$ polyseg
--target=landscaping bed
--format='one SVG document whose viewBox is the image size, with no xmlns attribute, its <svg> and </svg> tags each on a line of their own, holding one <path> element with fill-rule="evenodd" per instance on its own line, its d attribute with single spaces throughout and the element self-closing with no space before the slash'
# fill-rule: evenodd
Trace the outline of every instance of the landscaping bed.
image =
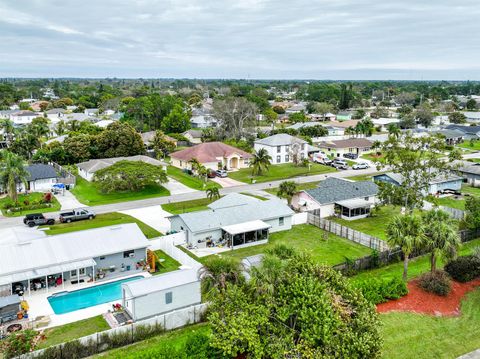
<svg viewBox="0 0 480 359">
<path fill-rule="evenodd" d="M 53 194 L 49 193 L 50 198 L 49 202 L 46 198 L 46 193 L 37 192 L 33 192 L 28 194 L 19 194 L 18 196 L 17 203 L 15 203 L 8 197 L 0 198 L 0 207 L 4 216 L 11 217 L 25 216 L 25 215 L 33 213 L 43 213 L 60 211 L 61 207 L 60 204 Z"/>
<path fill-rule="evenodd" d="M 154 251 L 154 252 L 157 257 L 158 260 L 156 266 L 156 271 L 152 274 L 155 275 L 161 274 L 177 270 L 181 265 L 181 264 L 161 250 L 159 250 Z"/>
</svg>

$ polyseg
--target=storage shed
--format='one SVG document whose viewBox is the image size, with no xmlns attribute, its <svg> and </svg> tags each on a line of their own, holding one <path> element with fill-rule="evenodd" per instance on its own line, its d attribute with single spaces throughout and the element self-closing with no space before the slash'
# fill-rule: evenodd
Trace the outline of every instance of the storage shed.
<svg viewBox="0 0 480 359">
<path fill-rule="evenodd" d="M 122 304 L 132 319 L 136 321 L 162 314 L 201 303 L 201 292 L 200 281 L 196 270 L 179 270 L 122 284 Z"/>
</svg>

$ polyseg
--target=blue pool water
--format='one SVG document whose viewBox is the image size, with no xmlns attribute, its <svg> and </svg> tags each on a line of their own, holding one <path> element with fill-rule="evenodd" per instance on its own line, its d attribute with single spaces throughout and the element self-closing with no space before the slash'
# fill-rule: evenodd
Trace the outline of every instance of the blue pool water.
<svg viewBox="0 0 480 359">
<path fill-rule="evenodd" d="M 74 291 L 57 293 L 47 298 L 55 314 L 63 314 L 75 311 L 81 309 L 118 300 L 122 297 L 121 288 L 121 284 L 127 282 L 137 280 L 143 278 L 142 276 L 136 276 L 121 280 Z"/>
</svg>

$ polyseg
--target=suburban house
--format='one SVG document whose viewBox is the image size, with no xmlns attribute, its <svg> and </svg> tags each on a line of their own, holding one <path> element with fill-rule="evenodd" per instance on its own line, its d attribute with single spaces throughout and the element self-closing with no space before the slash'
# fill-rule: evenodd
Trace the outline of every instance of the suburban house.
<svg viewBox="0 0 480 359">
<path fill-rule="evenodd" d="M 441 136 L 444 137 L 447 145 L 455 145 L 460 143 L 463 142 L 464 136 L 464 132 L 461 131 L 456 129 L 443 129 L 441 130 L 431 131 L 432 134 L 436 134 Z"/>
<path fill-rule="evenodd" d="M 53 184 L 57 183 L 58 175 L 54 167 L 50 165 L 46 164 L 32 164 L 25 167 L 25 169 L 29 174 L 27 181 L 27 190 L 34 191 L 49 191 L 52 187 Z M 19 192 L 25 190 L 23 183 L 19 183 Z"/>
<path fill-rule="evenodd" d="M 298 113 L 304 111 L 302 112 L 306 112 L 306 102 L 297 102 L 299 103 L 294 103 L 294 104 L 287 108 L 286 107 L 285 113 L 288 114 Z"/>
<path fill-rule="evenodd" d="M 293 212 L 284 202 L 277 198 L 263 201 L 249 196 L 232 193 L 208 205 L 208 210 L 180 214 L 169 217 L 172 231 L 185 231 L 187 246 L 191 248 L 204 248 L 212 246 L 224 246 L 233 249 L 259 244 L 263 244 L 268 242 L 269 233 L 291 229 Z"/>
<path fill-rule="evenodd" d="M 462 177 L 456 175 L 450 174 L 452 175 L 441 175 L 436 178 L 428 183 L 428 190 L 424 191 L 424 195 L 430 194 L 435 195 L 443 191 L 447 190 L 451 190 L 460 191 L 463 180 Z M 403 182 L 403 177 L 401 174 L 390 172 L 382 174 L 372 176 L 375 182 L 381 182 L 388 183 L 392 184 L 396 186 L 400 186 Z"/>
<path fill-rule="evenodd" d="M 396 118 L 376 118 L 378 119 L 372 118 L 371 120 L 375 127 L 380 127 L 380 131 L 383 132 L 387 131 L 388 130 L 388 126 L 392 124 L 398 125 L 400 121 L 400 119 Z"/>
<path fill-rule="evenodd" d="M 156 131 L 149 131 L 140 134 L 142 138 L 142 140 L 148 153 L 153 155 L 154 151 L 153 147 L 151 143 L 155 137 Z M 178 141 L 178 140 L 174 138 L 164 134 L 164 138 L 174 144 L 174 147 L 177 147 Z"/>
<path fill-rule="evenodd" d="M 286 134 L 278 134 L 254 141 L 254 148 L 256 152 L 262 149 L 266 150 L 272 159 L 272 164 L 279 164 L 295 162 L 299 162 L 304 159 L 308 158 L 308 144 L 305 140 Z"/>
<path fill-rule="evenodd" d="M 16 125 L 26 125 L 31 123 L 33 119 L 37 117 L 42 117 L 38 113 L 27 110 L 22 110 L 24 111 L 17 111 L 10 114 L 10 120 Z"/>
<path fill-rule="evenodd" d="M 308 121 L 310 122 L 299 122 L 287 127 L 289 129 L 299 130 L 303 128 L 310 127 L 321 126 L 328 130 L 328 136 L 336 136 L 343 135 L 344 133 L 344 128 L 340 127 L 335 127 L 330 125 L 326 125 L 320 124 L 317 122 Z"/>
<path fill-rule="evenodd" d="M 220 168 L 224 168 L 228 170 L 245 168 L 249 166 L 249 161 L 252 155 L 244 151 L 221 142 L 205 142 L 170 154 L 171 160 L 171 164 L 176 167 L 183 169 L 191 169 L 191 165 L 190 161 L 194 159 L 198 160 L 201 164 L 210 169 L 215 170 Z"/>
<path fill-rule="evenodd" d="M 351 138 L 347 139 L 336 140 L 324 141 L 314 144 L 318 147 L 330 157 L 341 157 L 347 153 L 352 153 L 360 156 L 365 153 L 371 152 L 371 148 L 373 143 L 365 138 Z"/>
<path fill-rule="evenodd" d="M 461 131 L 463 134 L 463 138 L 465 141 L 470 140 L 479 140 L 480 138 L 480 126 L 476 126 L 456 125 L 449 125 L 445 128 L 449 130 L 454 130 Z"/>
<path fill-rule="evenodd" d="M 315 114 L 317 113 L 309 114 L 308 117 L 313 121 L 334 121 L 338 118 L 337 117 L 335 114 L 328 112 L 329 113 L 321 114 Z"/>
<path fill-rule="evenodd" d="M 463 113 L 466 117 L 466 121 L 472 123 L 476 123 L 480 122 L 480 112 L 476 112 L 472 111 L 473 112 L 467 111 L 463 112 Z"/>
<path fill-rule="evenodd" d="M 48 119 L 52 121 L 52 122 L 56 122 L 62 119 L 64 116 L 66 112 L 66 110 L 61 108 L 56 108 L 46 111 L 45 113 Z"/>
<path fill-rule="evenodd" d="M 344 219 L 351 220 L 365 217 L 369 215 L 371 209 L 377 200 L 378 187 L 373 181 L 363 181 L 355 182 L 337 178 L 330 177 L 325 180 L 320 182 L 317 188 L 301 191 L 295 194 L 292 199 L 292 205 L 294 209 L 303 212 L 308 212 L 323 218 L 332 216 L 336 214 L 340 215 Z"/>
<path fill-rule="evenodd" d="M 203 128 L 216 127 L 217 125 L 217 120 L 208 112 L 202 109 L 194 109 L 192 112 L 192 116 L 190 120 L 191 127 L 194 128 Z"/>
<path fill-rule="evenodd" d="M 84 162 L 77 164 L 78 172 L 80 176 L 90 182 L 93 178 L 95 173 L 100 170 L 111 166 L 116 163 L 120 161 L 135 161 L 142 162 L 162 167 L 166 172 L 168 164 L 145 155 L 134 155 L 136 156 L 123 157 L 119 157 L 99 159 L 94 159 Z"/>
<path fill-rule="evenodd" d="M 192 269 L 186 270 L 178 270 L 171 272 L 134 281 L 128 282 L 122 284 L 122 305 L 134 321 L 140 320 L 169 312 L 201 303 L 201 287 L 197 270 Z"/>
<path fill-rule="evenodd" d="M 201 130 L 197 130 L 191 129 L 182 133 L 182 134 L 190 143 L 194 144 L 198 144 L 202 143 L 202 132 Z"/>
<path fill-rule="evenodd" d="M 0 263 L 0 296 L 23 293 L 27 294 L 40 290 L 48 292 L 50 288 L 64 287 L 66 283 L 73 285 L 80 283 L 93 282 L 99 279 L 107 279 L 143 271 L 145 267 L 146 253 L 149 242 L 137 224 L 132 223 L 92 229 L 50 236 L 41 231 L 29 231 L 25 228 L 10 228 L 0 232 L 0 252 L 2 256 Z"/>
<path fill-rule="evenodd" d="M 454 165 L 457 166 L 456 171 L 463 177 L 463 181 L 474 187 L 480 187 L 480 163 L 476 163 L 465 161 L 455 161 Z"/>
</svg>

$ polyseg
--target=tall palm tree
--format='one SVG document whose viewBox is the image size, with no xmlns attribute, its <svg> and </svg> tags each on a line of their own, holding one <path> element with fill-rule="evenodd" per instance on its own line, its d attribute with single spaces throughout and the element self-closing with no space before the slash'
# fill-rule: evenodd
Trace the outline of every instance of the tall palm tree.
<svg viewBox="0 0 480 359">
<path fill-rule="evenodd" d="M 206 194 L 208 199 L 211 201 L 216 198 L 220 198 L 220 193 L 218 187 L 208 187 L 206 190 Z"/>
<path fill-rule="evenodd" d="M 4 137 L 8 144 L 12 144 L 11 143 L 13 140 L 15 129 L 13 121 L 12 121 L 8 119 L 5 119 L 1 121 L 1 127 L 3 131 Z"/>
<path fill-rule="evenodd" d="M 9 196 L 12 200 L 16 202 L 18 198 L 17 193 L 17 183 L 23 183 L 26 187 L 26 184 L 29 174 L 25 169 L 23 159 L 19 156 L 7 150 L 3 150 L 0 154 L 0 179 L 4 188 L 6 188 Z"/>
<path fill-rule="evenodd" d="M 196 172 L 202 165 L 198 160 L 197 158 L 192 158 L 189 162 L 191 166 L 192 171 Z"/>
<path fill-rule="evenodd" d="M 211 299 L 217 292 L 222 292 L 226 289 L 227 283 L 242 283 L 245 279 L 243 272 L 244 268 L 237 258 L 230 257 L 226 257 L 211 256 L 203 263 L 203 267 L 199 268 L 198 275 L 201 281 L 202 291 L 205 295 L 207 299 Z"/>
<path fill-rule="evenodd" d="M 286 198 L 288 202 L 289 206 L 291 204 L 291 200 L 293 196 L 297 191 L 297 186 L 295 182 L 293 181 L 285 181 L 281 183 L 280 182 L 279 188 L 277 194 L 279 197 Z"/>
<path fill-rule="evenodd" d="M 404 263 L 403 278 L 406 282 L 407 278 L 409 256 L 413 250 L 421 247 L 424 242 L 424 233 L 423 224 L 421 218 L 416 215 L 410 214 L 408 215 L 402 215 L 394 217 L 387 226 L 387 243 L 392 247 L 400 247 L 404 256 Z"/>
<path fill-rule="evenodd" d="M 257 175 L 261 175 L 267 171 L 271 163 L 272 158 L 271 157 L 266 149 L 262 148 L 254 153 L 252 158 L 250 162 L 250 167 L 252 167 L 252 174 L 253 176 Z"/>
<path fill-rule="evenodd" d="M 393 136 L 394 138 L 398 138 L 400 134 L 400 129 L 398 125 L 393 123 L 392 123 L 388 125 L 387 130 L 390 136 Z"/>
<path fill-rule="evenodd" d="M 425 247 L 430 253 L 431 270 L 433 273 L 436 269 L 436 261 L 438 256 L 443 256 L 449 259 L 455 257 L 457 251 L 461 244 L 457 228 L 458 226 L 446 212 L 438 209 L 433 209 L 423 214 L 422 218 L 425 228 Z"/>
</svg>

